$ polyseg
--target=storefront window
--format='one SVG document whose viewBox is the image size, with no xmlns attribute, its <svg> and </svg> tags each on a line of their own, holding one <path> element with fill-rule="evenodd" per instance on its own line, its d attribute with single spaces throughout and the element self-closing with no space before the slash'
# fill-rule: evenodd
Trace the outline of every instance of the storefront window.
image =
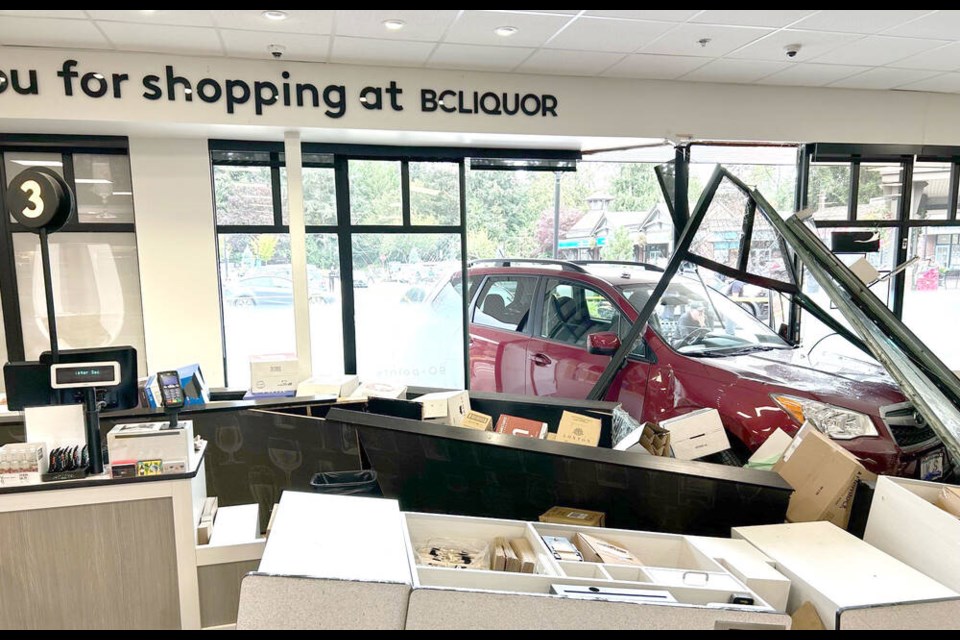
<svg viewBox="0 0 960 640">
<path fill-rule="evenodd" d="M 461 265 L 461 240 L 458 234 L 354 234 L 353 239 L 353 267 L 358 374 L 364 379 L 401 382 L 408 385 L 464 388 L 463 340 L 463 315 L 460 283 Z"/>
<path fill-rule="evenodd" d="M 348 172 L 350 184 L 350 197 L 351 223 L 357 225 L 401 225 L 402 218 L 401 162 L 390 161 L 348 160 Z"/>
<path fill-rule="evenodd" d="M 309 310 L 312 359 L 312 371 L 314 375 L 339 374 L 343 372 L 343 346 L 341 284 L 339 265 L 339 248 L 337 237 L 332 234 L 309 234 L 306 238 L 307 272 L 310 305 Z"/>
<path fill-rule="evenodd" d="M 950 199 L 951 179 L 951 163 L 934 163 L 918 162 L 914 164 L 910 216 L 911 220 L 946 220 L 949 216 L 948 207 Z"/>
<path fill-rule="evenodd" d="M 233 166 L 215 165 L 213 169 L 217 225 L 272 225 L 274 221 L 274 209 L 272 185 L 270 168 L 265 166 Z"/>
<path fill-rule="evenodd" d="M 59 344 L 60 349 L 91 348 L 130 344 L 138 350 L 140 375 L 146 375 L 146 364 L 136 239 L 133 233 L 61 233 L 50 236 L 50 257 Z M 14 233 L 14 244 L 26 360 L 36 360 L 42 352 L 50 348 L 42 266 L 38 236 L 31 233 Z"/>
<path fill-rule="evenodd" d="M 902 169 L 901 164 L 886 164 L 862 163 L 860 168 L 856 216 L 858 220 L 897 220 L 900 203 L 903 190 Z"/>
<path fill-rule="evenodd" d="M 335 170 L 331 167 L 306 167 L 302 167 L 304 220 L 306 226 L 337 225 L 337 210 L 335 180 Z M 280 199 L 282 210 L 282 222 L 285 226 L 289 223 L 286 167 L 280 167 Z M 310 154 L 305 154 L 305 162 Z"/>
<path fill-rule="evenodd" d="M 250 356 L 296 352 L 289 235 L 263 233 L 258 234 L 219 234 L 219 261 L 228 382 L 231 387 L 250 387 Z"/>
<path fill-rule="evenodd" d="M 132 184 L 128 156 L 122 155 L 74 154 L 73 159 L 79 223 L 134 223 Z"/>
<path fill-rule="evenodd" d="M 808 189 L 808 205 L 814 212 L 814 218 L 819 221 L 826 220 L 848 220 L 851 188 L 851 165 L 847 163 L 812 163 L 810 167 Z"/>
<path fill-rule="evenodd" d="M 919 258 L 906 272 L 906 281 L 904 293 L 903 322 L 952 369 L 960 370 L 960 344 L 954 339 L 956 318 L 960 316 L 960 227 L 920 227 L 911 229 L 908 244 L 908 259 Z"/>
<path fill-rule="evenodd" d="M 409 162 L 409 181 L 411 223 L 415 225 L 458 225 L 460 221 L 460 204 L 459 167 L 456 163 L 425 162 Z"/>
</svg>

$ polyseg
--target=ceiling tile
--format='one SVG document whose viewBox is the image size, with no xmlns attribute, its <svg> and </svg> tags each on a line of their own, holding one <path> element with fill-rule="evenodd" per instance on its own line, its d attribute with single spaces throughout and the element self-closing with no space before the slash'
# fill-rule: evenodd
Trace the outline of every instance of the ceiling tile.
<svg viewBox="0 0 960 640">
<path fill-rule="evenodd" d="M 98 20 L 141 23 L 161 25 L 210 26 L 214 26 L 209 10 L 157 10 L 149 14 L 139 10 L 86 10 L 92 19 Z"/>
<path fill-rule="evenodd" d="M 582 10 L 549 10 L 538 9 L 534 10 L 497 10 L 501 13 L 515 13 L 538 14 L 555 14 L 574 15 L 578 14 Z"/>
<path fill-rule="evenodd" d="M 938 38 L 948 40 L 956 40 L 960 25 L 960 10 L 939 10 L 932 14 L 883 32 L 887 35 L 921 38 Z"/>
<path fill-rule="evenodd" d="M 949 92 L 953 93 L 960 92 L 960 73 L 949 73 L 937 76 L 913 83 L 902 85 L 897 90 L 925 91 L 938 92 Z"/>
<path fill-rule="evenodd" d="M 0 10 L 0 15 L 4 15 L 24 17 L 49 18 L 87 19 L 86 11 L 80 10 Z"/>
<path fill-rule="evenodd" d="M 708 10 L 691 19 L 691 22 L 700 23 L 739 26 L 782 27 L 809 16 L 816 11 L 813 10 Z"/>
<path fill-rule="evenodd" d="M 56 47 L 111 48 L 109 43 L 90 21 L 17 17 L 5 17 L 0 22 L 0 43 L 10 45 L 22 45 Z"/>
<path fill-rule="evenodd" d="M 439 41 L 447 29 L 460 12 L 456 10 L 435 11 L 421 10 L 337 10 L 335 17 L 335 35 L 341 35 L 387 39 L 430 41 Z M 385 28 L 383 22 L 392 19 L 400 19 L 406 23 L 402 30 L 392 31 Z"/>
<path fill-rule="evenodd" d="M 934 48 L 947 43 L 943 41 L 879 36 L 869 36 L 833 50 L 815 59 L 816 62 L 834 64 L 860 65 L 877 67 L 885 65 Z"/>
<path fill-rule="evenodd" d="M 716 26 L 687 23 L 677 27 L 649 46 L 643 49 L 641 53 L 651 53 L 671 55 L 682 55 L 706 57 L 719 57 L 771 33 L 771 29 L 759 28 Z M 709 38 L 710 42 L 705 46 L 700 45 L 698 40 Z"/>
<path fill-rule="evenodd" d="M 615 53 L 575 51 L 544 49 L 538 51 L 518 68 L 517 72 L 530 73 L 541 73 L 565 75 L 595 75 L 599 74 L 623 58 L 623 54 Z"/>
<path fill-rule="evenodd" d="M 725 59 L 720 59 L 711 62 L 682 77 L 682 81 L 720 82 L 729 83 L 750 83 L 788 67 L 790 63 L 784 62 L 754 61 Z"/>
<path fill-rule="evenodd" d="M 954 43 L 891 63 L 892 67 L 912 69 L 923 69 L 945 71 L 954 71 L 960 69 L 960 43 Z"/>
<path fill-rule="evenodd" d="M 329 36 L 325 36 L 301 34 L 284 34 L 256 31 L 221 29 L 220 33 L 229 56 L 272 59 L 271 55 L 267 50 L 268 45 L 277 44 L 284 46 L 286 50 L 283 56 L 282 61 L 326 61 L 329 45 Z"/>
<path fill-rule="evenodd" d="M 930 10 L 824 10 L 794 25 L 795 28 L 825 31 L 867 34 L 876 33 L 922 16 Z"/>
<path fill-rule="evenodd" d="M 448 43 L 441 43 L 427 63 L 428 67 L 461 69 L 492 70 L 511 70 L 526 59 L 535 50 L 530 48 L 508 47 L 489 47 Z"/>
<path fill-rule="evenodd" d="M 535 15 L 528 14 L 467 10 L 449 29 L 443 41 L 464 44 L 481 44 L 493 46 L 516 46 L 539 47 L 571 20 L 569 16 Z M 495 28 L 506 25 L 513 26 L 519 30 L 509 37 L 501 37 L 494 33 Z"/>
<path fill-rule="evenodd" d="M 856 35 L 793 30 L 782 30 L 774 32 L 768 36 L 731 53 L 728 57 L 773 61 L 800 62 L 813 59 L 843 45 L 853 42 L 862 37 Z M 785 51 L 786 46 L 795 44 L 801 45 L 797 55 L 793 58 L 788 58 Z"/>
<path fill-rule="evenodd" d="M 130 23 L 106 22 L 97 22 L 100 27 L 118 48 L 133 51 L 140 51 L 193 54 L 224 54 L 216 30 L 212 28 L 179 26 L 150 25 Z"/>
<path fill-rule="evenodd" d="M 426 61 L 434 47 L 435 43 L 423 42 L 385 40 L 336 36 L 334 40 L 330 61 L 335 62 L 359 64 L 372 64 L 388 66 L 422 66 Z"/>
<path fill-rule="evenodd" d="M 824 86 L 841 79 L 867 71 L 871 67 L 856 66 L 794 63 L 782 71 L 756 81 L 760 84 L 799 86 Z"/>
<path fill-rule="evenodd" d="M 874 68 L 858 75 L 843 79 L 830 84 L 831 87 L 837 87 L 859 89 L 869 89 L 884 90 L 926 79 L 938 75 L 938 72 L 912 70 L 883 68 Z"/>
<path fill-rule="evenodd" d="M 604 73 L 603 76 L 657 79 L 674 79 L 690 72 L 708 62 L 706 58 L 698 57 L 634 54 L 629 56 Z"/>
<path fill-rule="evenodd" d="M 263 18 L 260 10 L 211 10 L 213 18 L 216 25 L 223 28 L 260 31 L 276 31 L 288 33 L 331 34 L 331 29 L 334 10 L 285 10 L 288 15 L 287 19 L 280 21 L 274 21 Z"/>
<path fill-rule="evenodd" d="M 700 10 L 587 10 L 586 15 L 591 16 L 630 19 L 650 20 L 674 22 L 683 22 L 700 12 Z"/>
<path fill-rule="evenodd" d="M 579 18 L 544 46 L 548 48 L 613 52 L 632 52 L 649 43 L 672 27 L 671 23 L 630 21 L 599 18 Z"/>
</svg>

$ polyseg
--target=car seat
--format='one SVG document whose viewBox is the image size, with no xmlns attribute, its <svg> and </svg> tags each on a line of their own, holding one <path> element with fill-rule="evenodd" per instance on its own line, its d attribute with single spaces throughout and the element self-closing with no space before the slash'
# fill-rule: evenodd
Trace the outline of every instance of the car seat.
<svg viewBox="0 0 960 640">
<path fill-rule="evenodd" d="M 486 296 L 482 308 L 482 312 L 486 315 L 502 323 L 507 323 L 506 315 L 506 309 L 503 297 L 497 294 L 491 294 Z"/>
</svg>

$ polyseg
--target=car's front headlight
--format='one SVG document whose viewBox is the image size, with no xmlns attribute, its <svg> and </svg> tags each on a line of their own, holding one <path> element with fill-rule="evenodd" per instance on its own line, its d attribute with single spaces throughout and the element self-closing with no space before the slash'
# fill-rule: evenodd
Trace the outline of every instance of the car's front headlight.
<svg viewBox="0 0 960 640">
<path fill-rule="evenodd" d="M 836 440 L 847 440 L 863 436 L 879 436 L 878 432 L 871 418 L 864 414 L 847 409 L 809 399 L 785 395 L 772 395 L 772 397 L 782 409 L 801 425 L 808 421 L 821 432 Z"/>
</svg>

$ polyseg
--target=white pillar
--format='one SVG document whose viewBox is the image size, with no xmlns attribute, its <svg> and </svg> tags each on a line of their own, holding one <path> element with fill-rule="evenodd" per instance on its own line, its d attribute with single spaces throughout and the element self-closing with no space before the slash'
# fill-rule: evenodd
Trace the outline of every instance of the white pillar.
<svg viewBox="0 0 960 640">
<path fill-rule="evenodd" d="M 302 161 L 300 134 L 296 131 L 287 131 L 284 137 L 285 166 L 286 170 L 292 279 L 293 288 L 296 346 L 301 380 L 308 378 L 312 375 L 312 356 L 309 311 L 309 288 L 306 258 L 306 238 L 303 202 Z"/>
</svg>

